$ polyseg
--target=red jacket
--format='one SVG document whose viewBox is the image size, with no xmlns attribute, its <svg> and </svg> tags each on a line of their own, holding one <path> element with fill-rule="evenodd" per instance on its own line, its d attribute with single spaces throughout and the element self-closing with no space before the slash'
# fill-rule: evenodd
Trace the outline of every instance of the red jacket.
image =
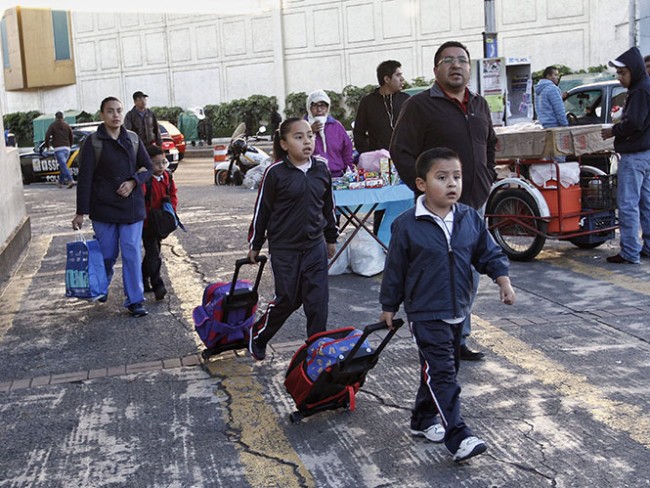
<svg viewBox="0 0 650 488">
<path fill-rule="evenodd" d="M 163 174 L 163 180 L 159 182 L 152 174 L 151 181 L 151 196 L 147 196 L 147 185 L 143 183 L 142 188 L 145 195 L 146 208 L 148 217 L 149 213 L 152 208 L 160 208 L 164 197 L 169 196 L 172 205 L 175 211 L 176 210 L 178 201 L 177 192 L 177 188 L 170 172 L 165 171 Z M 147 222 L 145 220 L 145 227 Z"/>
</svg>

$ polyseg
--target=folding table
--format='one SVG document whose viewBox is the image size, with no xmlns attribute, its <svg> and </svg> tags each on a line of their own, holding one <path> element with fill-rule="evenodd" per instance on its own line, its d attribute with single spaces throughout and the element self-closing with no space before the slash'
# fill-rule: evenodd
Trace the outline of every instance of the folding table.
<svg viewBox="0 0 650 488">
<path fill-rule="evenodd" d="M 386 186 L 379 188 L 370 188 L 350 190 L 334 190 L 336 209 L 342 216 L 340 228 L 341 232 L 350 224 L 355 230 L 347 236 L 335 255 L 330 261 L 330 267 L 342 253 L 359 231 L 363 230 L 370 235 L 387 251 L 390 240 L 390 229 L 392 222 L 396 216 L 414 205 L 414 193 L 405 184 Z M 386 210 L 376 237 L 372 228 L 365 224 L 374 211 L 382 209 Z"/>
</svg>

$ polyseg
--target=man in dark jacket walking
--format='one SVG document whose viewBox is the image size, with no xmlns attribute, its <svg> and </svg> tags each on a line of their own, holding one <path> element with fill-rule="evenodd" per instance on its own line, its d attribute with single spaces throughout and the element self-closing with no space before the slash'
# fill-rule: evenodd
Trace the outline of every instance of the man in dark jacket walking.
<svg viewBox="0 0 650 488">
<path fill-rule="evenodd" d="M 606 258 L 609 263 L 639 263 L 641 258 L 650 258 L 650 79 L 645 68 L 644 60 L 638 48 L 633 47 L 609 63 L 611 67 L 616 67 L 617 77 L 621 84 L 628 89 L 627 96 L 620 122 L 609 128 L 602 129 L 603 139 L 614 137 L 615 150 L 621 155 L 617 173 L 617 199 L 620 235 L 620 253 Z M 641 226 L 643 243 L 639 243 L 639 223 Z"/>
<path fill-rule="evenodd" d="M 436 81 L 431 89 L 411 97 L 404 105 L 393 134 L 390 148 L 391 156 L 402 180 L 415 192 L 415 161 L 424 150 L 436 147 L 448 147 L 459 154 L 462 166 L 463 190 L 459 201 L 481 211 L 486 202 L 495 176 L 495 149 L 497 140 L 492 124 L 488 104 L 484 98 L 468 89 L 470 78 L 470 56 L 466 47 L 458 41 L 448 41 L 441 45 L 434 55 L 434 73 Z M 466 360 L 480 360 L 485 355 L 481 352 L 469 350 L 465 342 L 471 331 L 471 313 L 463 325 L 460 358 Z M 475 295 L 478 284 L 478 273 L 475 273 Z"/>
<path fill-rule="evenodd" d="M 70 154 L 70 150 L 73 143 L 73 134 L 70 126 L 66 123 L 62 112 L 58 111 L 55 115 L 55 120 L 48 128 L 45 135 L 45 145 L 54 147 L 54 153 L 60 169 L 58 187 L 68 186 L 66 188 L 71 188 L 75 185 L 72 176 L 67 166 L 67 162 Z"/>
<path fill-rule="evenodd" d="M 137 91 L 133 94 L 134 106 L 124 117 L 124 127 L 136 133 L 147 147 L 153 144 L 161 147 L 162 141 L 157 119 L 155 115 L 151 110 L 147 108 L 147 100 L 148 96 L 141 91 Z"/>
</svg>

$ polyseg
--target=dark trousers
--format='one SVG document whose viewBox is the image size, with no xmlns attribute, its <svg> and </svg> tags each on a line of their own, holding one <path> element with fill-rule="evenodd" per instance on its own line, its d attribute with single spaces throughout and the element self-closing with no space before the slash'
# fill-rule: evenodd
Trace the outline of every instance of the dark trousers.
<svg viewBox="0 0 650 488">
<path fill-rule="evenodd" d="M 275 252 L 271 254 L 271 263 L 275 284 L 275 296 L 263 317 L 257 321 L 253 328 L 255 340 L 261 344 L 267 344 L 279 330 L 290 315 L 302 305 L 307 319 L 307 337 L 326 330 L 329 294 L 328 285 L 328 261 L 325 241 L 303 252 Z"/>
<path fill-rule="evenodd" d="M 155 290 L 165 286 L 160 275 L 162 260 L 160 255 L 161 251 L 161 241 L 158 237 L 151 234 L 146 226 L 143 231 L 142 239 L 144 250 L 144 256 L 142 264 L 142 273 L 145 289 L 150 282 L 151 288 Z"/>
<path fill-rule="evenodd" d="M 419 351 L 421 370 L 420 385 L 416 396 L 415 405 L 412 415 L 412 427 L 419 429 L 426 428 L 434 423 L 438 414 L 446 431 L 444 443 L 451 453 L 456 451 L 461 441 L 472 434 L 471 430 L 466 426 L 460 412 L 461 407 L 460 396 L 461 388 L 457 381 L 457 374 L 459 366 L 459 352 L 462 328 L 462 324 L 448 324 L 442 320 L 412 322 L 412 331 Z"/>
</svg>

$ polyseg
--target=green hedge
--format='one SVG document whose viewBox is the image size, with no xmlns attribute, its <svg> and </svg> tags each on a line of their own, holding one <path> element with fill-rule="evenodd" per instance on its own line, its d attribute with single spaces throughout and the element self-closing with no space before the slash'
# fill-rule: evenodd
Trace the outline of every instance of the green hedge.
<svg viewBox="0 0 650 488">
<path fill-rule="evenodd" d="M 15 135 L 18 146 L 23 147 L 29 147 L 33 146 L 33 120 L 42 114 L 38 111 L 31 111 L 27 112 L 16 112 L 3 115 L 3 120 L 4 128 L 7 129 Z"/>
</svg>

